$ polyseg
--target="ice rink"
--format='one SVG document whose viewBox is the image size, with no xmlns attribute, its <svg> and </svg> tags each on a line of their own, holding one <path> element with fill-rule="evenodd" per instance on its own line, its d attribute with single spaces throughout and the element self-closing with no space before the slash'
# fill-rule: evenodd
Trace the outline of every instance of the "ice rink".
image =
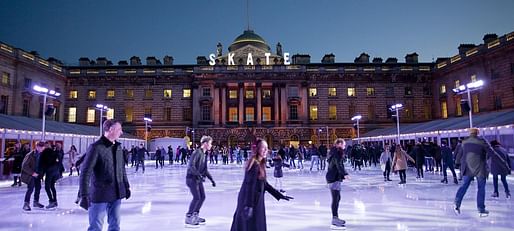
<svg viewBox="0 0 514 231">
<path fill-rule="evenodd" d="M 458 186 L 451 183 L 445 185 L 440 183 L 441 177 L 438 173 L 425 173 L 424 181 L 416 181 L 415 173 L 412 169 L 407 172 L 407 184 L 401 187 L 397 184 L 399 180 L 397 175 L 390 175 L 393 181 L 385 183 L 378 166 L 357 171 L 349 170 L 352 179 L 344 182 L 339 212 L 341 218 L 347 221 L 347 230 L 514 230 L 514 199 L 506 199 L 503 187 L 500 182 L 500 199 L 492 199 L 490 196 L 493 190 L 492 177 L 488 180 L 486 190 L 486 207 L 490 212 L 489 217 L 479 218 L 476 207 L 476 184 L 472 183 L 466 195 L 461 208 L 463 214 L 456 216 L 453 211 L 453 201 Z M 122 201 L 121 210 L 121 230 L 153 231 L 170 230 L 192 230 L 184 227 L 184 217 L 191 198 L 189 191 L 185 184 L 185 165 L 167 165 L 162 169 L 155 169 L 155 163 L 147 160 L 146 173 L 135 173 L 135 168 L 127 168 L 132 194 L 131 199 Z M 300 231 L 330 230 L 331 215 L 330 208 L 330 194 L 325 182 L 325 171 L 309 171 L 307 162 L 304 169 L 284 169 L 283 187 L 294 200 L 289 201 L 276 201 L 272 196 L 266 195 L 267 228 L 272 231 Z M 79 177 L 75 176 L 62 178 L 57 185 L 59 207 L 55 210 L 37 210 L 33 208 L 30 212 L 21 211 L 26 186 L 9 188 L 11 182 L 3 181 L 0 190 L 1 205 L 0 214 L 0 230 L 23 230 L 58 231 L 86 230 L 88 225 L 87 212 L 74 204 L 77 193 Z M 207 224 L 195 230 L 229 231 L 236 204 L 237 196 L 243 177 L 243 167 L 231 164 L 226 166 L 221 165 L 210 165 L 210 171 L 218 186 L 214 188 L 206 181 L 206 200 L 199 214 L 207 220 Z M 268 182 L 275 184 L 271 167 L 268 171 Z M 48 204 L 46 194 L 42 188 L 41 201 L 44 205 Z M 508 179 L 512 190 L 514 186 L 513 179 L 510 175 Z M 104 230 L 108 227 L 105 223 Z"/>
</svg>

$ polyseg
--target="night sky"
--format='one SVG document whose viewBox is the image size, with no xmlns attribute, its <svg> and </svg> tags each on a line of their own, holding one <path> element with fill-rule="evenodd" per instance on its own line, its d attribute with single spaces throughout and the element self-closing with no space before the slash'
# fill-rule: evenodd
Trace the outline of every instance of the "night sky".
<svg viewBox="0 0 514 231">
<path fill-rule="evenodd" d="M 95 59 L 103 56 L 116 63 L 120 60 L 127 60 L 132 56 L 139 56 L 144 61 L 148 55 L 162 59 L 166 55 L 174 56 L 175 64 L 196 64 L 196 56 L 206 56 L 215 52 L 217 43 L 221 41 L 225 54 L 231 42 L 247 28 L 246 0 L 240 0 L 151 0 L 147 1 L 135 0 L 97 1 L 75 0 L 2 0 L 0 4 L 0 41 L 28 51 L 36 50 L 43 58 L 54 57 L 69 65 L 76 65 L 80 56 Z M 338 62 L 351 62 L 364 51 L 372 57 L 397 57 L 401 63 L 407 53 L 418 52 L 420 62 L 431 62 L 439 57 L 449 57 L 458 54 L 457 46 L 462 43 L 483 43 L 482 38 L 486 33 L 495 33 L 501 36 L 514 30 L 514 0 L 433 0 L 427 1 L 393 0 L 250 0 L 249 15 L 251 28 L 266 40 L 274 53 L 277 42 L 281 42 L 284 51 L 293 54 L 311 54 L 311 62 L 319 62 L 325 53 L 334 53 Z"/>
</svg>

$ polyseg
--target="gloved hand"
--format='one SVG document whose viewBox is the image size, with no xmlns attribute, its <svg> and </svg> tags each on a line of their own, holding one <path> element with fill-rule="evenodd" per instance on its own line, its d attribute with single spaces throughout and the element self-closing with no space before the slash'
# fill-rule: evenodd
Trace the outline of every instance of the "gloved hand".
<svg viewBox="0 0 514 231">
<path fill-rule="evenodd" d="M 247 220 L 251 218 L 252 218 L 253 214 L 253 208 L 251 207 L 245 206 L 247 207 L 244 207 L 243 211 L 243 215 L 246 220 Z"/>
<path fill-rule="evenodd" d="M 128 199 L 131 197 L 131 192 L 129 188 L 126 189 L 126 194 L 125 198 Z"/>
<path fill-rule="evenodd" d="M 79 206 L 85 209 L 85 211 L 86 209 L 87 211 L 90 206 L 90 202 L 88 197 L 87 196 L 83 196 L 80 201 Z"/>
<path fill-rule="evenodd" d="M 288 201 L 291 199 L 295 199 L 294 198 L 286 195 L 282 195 L 282 197 L 278 199 L 282 199 Z"/>
<path fill-rule="evenodd" d="M 215 181 L 212 180 L 211 182 L 213 187 L 216 187 L 216 185 Z"/>
</svg>

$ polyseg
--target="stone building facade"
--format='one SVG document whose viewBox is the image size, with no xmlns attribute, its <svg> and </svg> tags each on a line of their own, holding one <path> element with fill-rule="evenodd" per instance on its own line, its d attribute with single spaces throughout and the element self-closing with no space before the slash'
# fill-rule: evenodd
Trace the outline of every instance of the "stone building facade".
<svg viewBox="0 0 514 231">
<path fill-rule="evenodd" d="M 308 54 L 297 54 L 290 57 L 292 65 L 285 65 L 286 55 L 279 42 L 274 52 L 263 39 L 252 31 L 245 31 L 229 46 L 228 53 L 224 54 L 222 45 L 218 44 L 214 57 L 215 65 L 209 65 L 210 57 L 199 56 L 195 65 L 174 65 L 172 57 L 166 56 L 162 62 L 154 57 L 148 57 L 145 64 L 136 56 L 127 61 L 120 61 L 115 65 L 105 57 L 92 60 L 81 58 L 79 65 L 62 67 L 63 74 L 55 74 L 57 81 L 66 85 L 54 87 L 64 89 L 59 120 L 74 123 L 99 125 L 99 113 L 93 107 L 99 102 L 112 108 L 106 115 L 123 121 L 125 131 L 144 137 L 145 131 L 143 117 L 150 114 L 153 120 L 148 137 L 185 137 L 198 141 L 202 134 L 209 134 L 220 144 L 247 144 L 256 137 L 264 137 L 271 145 L 305 143 L 330 143 L 337 137 L 349 138 L 355 135 L 353 116 L 360 113 L 363 117 L 360 123 L 361 134 L 373 129 L 392 126 L 392 114 L 388 109 L 392 104 L 401 103 L 405 106 L 400 113 L 401 123 L 414 123 L 459 115 L 460 96 L 454 96 L 451 91 L 455 84 L 464 84 L 473 78 L 486 80 L 486 85 L 474 94 L 480 113 L 514 107 L 514 83 L 513 32 L 498 38 L 493 35 L 485 35 L 483 45 L 464 44 L 459 47 L 459 55 L 449 58 L 440 58 L 434 63 L 419 63 L 417 53 L 407 54 L 401 63 L 395 58 L 372 58 L 364 52 L 352 62 L 337 63 L 333 54 L 326 54 L 319 63 L 312 63 Z M 248 54 L 252 52 L 254 65 L 246 65 Z M 270 53 L 270 66 L 264 63 L 266 53 Z M 229 65 L 228 57 L 232 53 L 235 65 Z M 49 71 L 54 71 L 50 65 Z"/>
</svg>

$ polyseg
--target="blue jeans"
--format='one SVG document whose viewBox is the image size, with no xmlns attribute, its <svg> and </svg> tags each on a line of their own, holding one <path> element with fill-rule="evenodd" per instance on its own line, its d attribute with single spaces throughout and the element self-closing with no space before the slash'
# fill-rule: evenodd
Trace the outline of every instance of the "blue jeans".
<svg viewBox="0 0 514 231">
<path fill-rule="evenodd" d="M 89 226 L 88 231 L 101 231 L 104 223 L 104 218 L 107 212 L 107 219 L 109 224 L 108 229 L 110 231 L 120 231 L 120 212 L 121 198 L 112 202 L 104 203 L 92 203 L 88 210 L 89 216 Z"/>
<path fill-rule="evenodd" d="M 477 181 L 478 190 L 477 191 L 477 207 L 480 212 L 485 210 L 485 192 L 486 178 L 484 177 L 476 177 Z M 463 183 L 459 189 L 458 190 L 456 195 L 455 202 L 456 206 L 460 208 L 461 203 L 464 196 L 470 184 L 474 177 L 464 176 L 463 177 Z"/>
</svg>

